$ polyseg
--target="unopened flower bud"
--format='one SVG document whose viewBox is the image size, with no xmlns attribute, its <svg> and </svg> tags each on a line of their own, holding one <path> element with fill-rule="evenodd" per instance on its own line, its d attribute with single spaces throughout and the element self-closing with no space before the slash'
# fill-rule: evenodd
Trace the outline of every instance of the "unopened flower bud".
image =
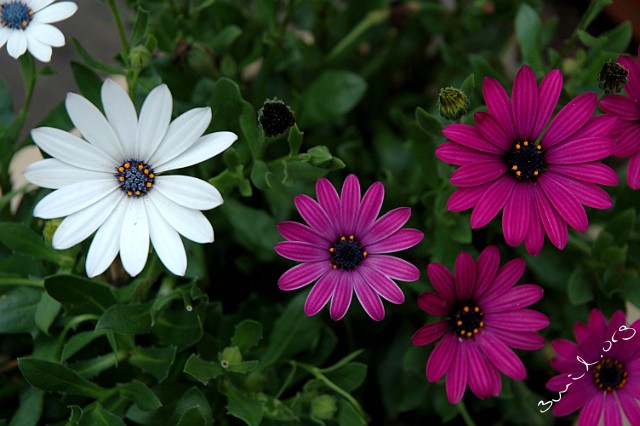
<svg viewBox="0 0 640 426">
<path fill-rule="evenodd" d="M 337 410 L 337 402 L 335 398 L 327 394 L 321 394 L 313 399 L 311 402 L 311 417 L 321 420 L 328 420 L 333 418 Z"/>
<path fill-rule="evenodd" d="M 266 100 L 261 108 L 258 112 L 258 121 L 266 136 L 271 137 L 285 133 L 295 122 L 292 110 L 283 102 L 276 98 L 270 100 Z"/>
<path fill-rule="evenodd" d="M 225 347 L 220 357 L 220 365 L 224 368 L 228 368 L 228 366 L 232 364 L 236 364 L 242 362 L 243 358 L 239 348 L 235 346 L 230 347 Z"/>
<path fill-rule="evenodd" d="M 462 90 L 452 87 L 441 88 L 439 93 L 438 104 L 440 114 L 443 118 L 454 121 L 458 119 L 467 113 L 470 105 L 469 99 Z"/>
<path fill-rule="evenodd" d="M 602 67 L 599 73 L 599 87 L 607 94 L 617 93 L 621 91 L 628 81 L 628 70 L 619 64 L 614 62 L 606 62 Z"/>
<path fill-rule="evenodd" d="M 150 63 L 151 54 L 147 48 L 143 45 L 139 45 L 132 48 L 129 54 L 129 58 L 132 66 L 137 69 L 142 69 L 146 67 Z"/>
<path fill-rule="evenodd" d="M 63 219 L 52 219 L 46 221 L 43 230 L 43 236 L 45 241 L 47 245 L 52 246 L 52 239 L 55 232 Z"/>
</svg>

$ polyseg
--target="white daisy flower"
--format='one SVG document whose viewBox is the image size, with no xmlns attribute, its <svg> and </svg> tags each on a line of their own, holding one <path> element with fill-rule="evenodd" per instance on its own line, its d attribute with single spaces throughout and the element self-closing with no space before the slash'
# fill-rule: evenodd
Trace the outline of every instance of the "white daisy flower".
<svg viewBox="0 0 640 426">
<path fill-rule="evenodd" d="M 150 240 L 162 262 L 175 275 L 184 275 L 188 263 L 180 235 L 199 244 L 214 241 L 213 228 L 201 211 L 217 207 L 224 202 L 218 190 L 207 182 L 193 177 L 178 175 L 162 175 L 167 171 L 197 164 L 222 152 L 237 139 L 237 134 L 225 131 L 204 135 L 212 117 L 210 108 L 195 108 L 184 113 L 171 122 L 172 96 L 166 85 L 157 86 L 145 100 L 138 118 L 134 105 L 125 91 L 110 79 L 102 85 L 101 96 L 106 118 L 96 106 L 80 95 L 69 93 L 66 98 L 66 109 L 73 123 L 83 136 L 84 140 L 62 130 L 45 127 L 31 130 L 31 135 L 38 147 L 52 157 L 32 164 L 23 172 L 27 180 L 39 186 L 56 190 L 43 198 L 34 208 L 34 216 L 46 219 L 65 217 L 54 234 L 52 244 L 55 249 L 66 249 L 86 239 L 97 230 L 87 255 L 86 270 L 88 276 L 93 277 L 105 271 L 119 252 L 124 269 L 132 276 L 139 274 L 146 263 Z"/>
<path fill-rule="evenodd" d="M 53 4 L 54 0 L 0 0 L 0 48 L 6 44 L 9 55 L 17 59 L 28 50 L 37 59 L 43 62 L 49 62 L 52 54 L 52 47 L 62 47 L 65 43 L 65 38 L 62 32 L 51 24 L 68 18 L 76 12 L 78 7 L 74 2 L 66 1 Z"/>
</svg>

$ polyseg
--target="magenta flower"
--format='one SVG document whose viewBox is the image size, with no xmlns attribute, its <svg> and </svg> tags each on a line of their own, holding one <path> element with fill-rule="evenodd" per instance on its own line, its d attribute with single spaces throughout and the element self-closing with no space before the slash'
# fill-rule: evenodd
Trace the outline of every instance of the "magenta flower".
<svg viewBox="0 0 640 426">
<path fill-rule="evenodd" d="M 292 268 L 283 274 L 278 282 L 280 288 L 287 291 L 301 288 L 317 280 L 306 300 L 304 311 L 309 316 L 317 314 L 331 300 L 330 315 L 335 321 L 343 318 L 349 308 L 353 291 L 369 316 L 376 321 L 383 319 L 385 312 L 380 296 L 394 304 L 404 303 L 404 294 L 393 280 L 414 281 L 420 277 L 419 270 L 409 262 L 386 254 L 407 249 L 416 245 L 423 239 L 423 233 L 414 229 L 401 229 L 410 217 L 411 208 L 397 208 L 377 219 L 384 197 L 384 187 L 379 181 L 370 186 L 361 200 L 360 183 L 355 175 L 349 175 L 343 185 L 341 196 L 327 179 L 318 180 L 316 186 L 318 202 L 305 195 L 298 195 L 295 199 L 296 207 L 309 226 L 300 223 L 287 221 L 278 224 L 278 230 L 288 241 L 276 243 L 275 251 L 285 258 L 303 263 Z"/>
<path fill-rule="evenodd" d="M 604 210 L 613 204 L 608 194 L 595 184 L 612 185 L 618 184 L 618 178 L 613 170 L 598 161 L 614 153 L 615 142 L 607 136 L 615 123 L 615 117 L 592 116 L 597 107 L 596 93 L 585 93 L 573 99 L 560 111 L 543 132 L 556 106 L 562 87 L 562 76 L 558 70 L 550 71 L 538 86 L 532 70 L 524 65 L 515 77 L 511 101 L 502 86 L 495 79 L 485 78 L 483 85 L 484 98 L 489 112 L 479 112 L 474 115 L 475 126 L 463 124 L 452 124 L 445 127 L 442 133 L 450 140 L 437 147 L 436 154 L 443 161 L 460 166 L 451 176 L 450 182 L 459 187 L 448 200 L 447 209 L 454 211 L 462 211 L 474 207 L 470 221 L 472 229 L 485 226 L 502 210 L 502 224 L 505 241 L 512 246 L 519 246 L 523 241 L 527 250 L 532 255 L 538 254 L 543 246 L 545 232 L 555 247 L 564 248 L 568 237 L 567 224 L 582 233 L 587 229 L 588 219 L 583 205 Z"/>
<path fill-rule="evenodd" d="M 541 412 L 545 412 L 552 406 L 552 413 L 556 416 L 564 416 L 581 409 L 578 421 L 579 426 L 598 426 L 604 416 L 604 424 L 610 426 L 620 426 L 624 424 L 640 425 L 640 336 L 635 335 L 640 326 L 640 319 L 627 328 L 625 314 L 621 311 L 615 311 L 608 324 L 601 311 L 595 309 L 590 312 L 588 324 L 577 322 L 574 327 L 577 344 L 565 339 L 558 339 L 551 343 L 558 356 L 551 360 L 552 365 L 560 374 L 550 379 L 545 386 L 556 393 L 550 401 L 542 401 L 538 403 Z M 623 414 L 627 421 L 623 424 Z"/>
<path fill-rule="evenodd" d="M 418 299 L 418 306 L 427 313 L 444 319 L 424 326 L 415 332 L 412 338 L 413 345 L 427 345 L 442 337 L 429 357 L 426 367 L 426 376 L 429 382 L 437 382 L 447 373 L 446 390 L 449 401 L 453 404 L 458 403 L 463 397 L 467 384 L 475 395 L 482 399 L 501 394 L 501 381 L 499 371 L 516 380 L 523 380 L 526 376 L 525 366 L 511 348 L 535 351 L 544 345 L 544 339 L 536 332 L 549 324 L 548 318 L 539 312 L 524 308 L 538 301 L 543 295 L 542 288 L 531 283 L 513 287 L 524 273 L 525 263 L 523 259 L 511 260 L 499 269 L 500 255 L 497 247 L 491 246 L 482 251 L 475 264 L 470 254 L 461 251 L 456 260 L 455 277 L 440 263 L 430 263 L 427 272 L 435 291 L 421 294 Z"/>
<path fill-rule="evenodd" d="M 624 86 L 627 96 L 619 95 L 610 95 L 603 98 L 600 103 L 601 108 L 609 115 L 617 117 L 618 121 L 612 134 L 617 140 L 618 144 L 614 155 L 621 158 L 630 157 L 626 180 L 631 189 L 640 189 L 640 61 L 635 61 L 627 55 L 621 55 L 616 61 L 628 70 L 628 83 Z"/>
</svg>

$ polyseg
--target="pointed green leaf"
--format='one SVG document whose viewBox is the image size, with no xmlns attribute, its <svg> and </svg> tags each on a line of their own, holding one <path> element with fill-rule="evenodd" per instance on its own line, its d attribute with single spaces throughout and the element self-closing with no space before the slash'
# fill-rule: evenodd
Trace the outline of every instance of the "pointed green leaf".
<svg viewBox="0 0 640 426">
<path fill-rule="evenodd" d="M 34 232 L 24 224 L 9 222 L 0 222 L 0 244 L 4 245 L 15 252 L 26 254 L 34 257 L 56 263 L 59 261 L 59 255 L 57 251 L 46 245 L 43 238 Z"/>
<path fill-rule="evenodd" d="M 39 329 L 46 333 L 48 333 L 49 328 L 57 316 L 61 309 L 62 305 L 54 299 L 46 292 L 42 292 L 41 297 L 36 310 L 35 317 L 35 322 Z"/>
<path fill-rule="evenodd" d="M 81 395 L 96 398 L 104 393 L 104 389 L 82 377 L 72 369 L 60 363 L 33 358 L 19 358 L 18 362 L 20 370 L 25 379 L 34 387 L 47 392 L 60 392 Z"/>
<path fill-rule="evenodd" d="M 63 362 L 67 360 L 91 343 L 96 339 L 102 336 L 104 336 L 109 332 L 106 330 L 99 330 L 97 331 L 87 331 L 78 333 L 71 337 L 64 346 L 62 352 L 60 359 Z"/>
<path fill-rule="evenodd" d="M 256 346 L 263 336 L 263 331 L 262 324 L 256 321 L 247 319 L 241 322 L 236 325 L 234 334 L 231 340 L 231 346 L 237 346 L 240 350 L 243 353 Z"/>
<path fill-rule="evenodd" d="M 0 298 L 0 333 L 8 334 L 13 333 L 28 333 L 32 331 L 35 325 L 34 317 L 43 291 L 30 288 L 22 287 L 18 287 L 4 294 Z"/>
<path fill-rule="evenodd" d="M 149 332 L 151 328 L 150 302 L 143 304 L 121 304 L 111 305 L 101 317 L 96 325 L 96 330 L 104 329 L 113 331 L 117 333 L 132 335 L 143 334 Z"/>
<path fill-rule="evenodd" d="M 228 399 L 227 410 L 229 414 L 244 421 L 248 426 L 257 426 L 261 423 L 263 415 L 263 410 L 262 403 L 256 399 L 253 394 L 242 392 L 230 384 L 226 384 L 225 391 Z"/>
<path fill-rule="evenodd" d="M 213 379 L 224 373 L 224 368 L 217 362 L 203 360 L 195 354 L 191 354 L 186 363 L 183 371 L 193 377 L 204 385 L 206 385 Z"/>
<path fill-rule="evenodd" d="M 170 369 L 174 361 L 176 353 L 176 348 L 172 346 L 166 347 L 158 348 L 152 347 L 136 348 L 134 352 L 129 359 L 129 362 L 133 365 L 154 376 L 160 383 L 167 378 Z"/>
<path fill-rule="evenodd" d="M 102 79 L 89 67 L 81 63 L 75 61 L 71 61 L 71 67 L 74 79 L 82 95 L 92 103 L 97 106 L 101 105 L 101 93 Z"/>
<path fill-rule="evenodd" d="M 88 415 L 84 416 L 82 421 L 80 423 L 81 426 L 126 426 L 124 422 L 120 417 L 113 413 L 105 409 L 102 405 L 98 403 L 92 411 Z"/>
<path fill-rule="evenodd" d="M 116 302 L 110 288 L 106 285 L 90 280 L 71 275 L 56 275 L 45 278 L 45 288 L 48 294 L 61 303 L 68 310 L 70 314 L 83 314 L 88 313 L 97 314 L 101 314 Z"/>
<path fill-rule="evenodd" d="M 117 388 L 121 396 L 134 402 L 142 411 L 153 411 L 163 406 L 162 403 L 151 389 L 143 383 L 137 380 L 133 380 L 132 382 L 121 384 L 123 383 L 117 383 Z"/>
<path fill-rule="evenodd" d="M 43 397 L 44 395 L 42 391 L 28 387 L 27 387 L 20 393 L 20 402 L 18 407 L 10 421 L 9 426 L 34 426 L 38 425 L 43 409 Z"/>
</svg>

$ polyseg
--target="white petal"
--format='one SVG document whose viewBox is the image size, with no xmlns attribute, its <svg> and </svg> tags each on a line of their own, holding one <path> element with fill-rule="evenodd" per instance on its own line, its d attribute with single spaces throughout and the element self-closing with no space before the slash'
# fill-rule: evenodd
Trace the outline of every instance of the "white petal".
<svg viewBox="0 0 640 426">
<path fill-rule="evenodd" d="M 143 199 L 128 197 L 124 200 L 128 205 L 127 209 L 120 232 L 120 255 L 123 267 L 131 277 L 135 276 L 141 272 L 145 265 L 148 256 L 149 246 L 149 227 L 145 204 Z"/>
<path fill-rule="evenodd" d="M 16 59 L 26 52 L 27 46 L 27 40 L 23 30 L 11 30 L 7 44 L 7 51 L 9 55 Z"/>
<path fill-rule="evenodd" d="M 167 86 L 162 84 L 151 91 L 145 100 L 141 109 L 137 132 L 135 152 L 136 158 L 147 162 L 165 136 L 171 119 L 172 109 L 172 96 Z"/>
<path fill-rule="evenodd" d="M 51 4 L 55 0 L 27 0 L 28 5 L 34 13 Z"/>
<path fill-rule="evenodd" d="M 102 86 L 101 95 L 103 106 L 107 119 L 121 142 L 126 158 L 127 159 L 134 159 L 135 155 L 135 141 L 138 122 L 136 110 L 129 96 L 122 87 L 112 80 L 107 79 Z"/>
<path fill-rule="evenodd" d="M 11 30 L 5 27 L 0 27 L 0 48 L 5 45 L 5 44 L 9 38 L 11 33 Z"/>
<path fill-rule="evenodd" d="M 186 207 L 199 210 L 206 210 L 214 208 L 222 204 L 223 200 L 221 195 L 215 187 L 207 182 L 193 177 L 176 175 L 170 176 L 158 176 L 152 189 L 157 190 L 171 200 Z"/>
<path fill-rule="evenodd" d="M 223 131 L 206 135 L 202 137 L 194 144 L 180 155 L 173 159 L 164 163 L 159 167 L 153 169 L 158 173 L 169 170 L 177 169 L 190 166 L 209 159 L 225 150 L 237 140 L 237 135 L 231 132 Z"/>
<path fill-rule="evenodd" d="M 30 182 L 41 187 L 53 189 L 58 189 L 65 186 L 80 182 L 87 182 L 93 180 L 97 180 L 108 179 L 112 174 L 77 168 L 69 165 L 53 158 L 50 158 L 31 163 L 23 172 L 24 177 Z"/>
<path fill-rule="evenodd" d="M 109 124 L 98 108 L 85 98 L 75 93 L 68 93 L 65 102 L 67 112 L 73 123 L 86 140 L 101 151 L 105 153 L 114 164 L 120 164 L 127 159 L 123 149 L 118 138 Z"/>
<path fill-rule="evenodd" d="M 50 45 L 45 44 L 34 38 L 28 35 L 27 36 L 27 47 L 30 53 L 38 60 L 42 62 L 50 62 L 52 54 L 52 49 Z"/>
<path fill-rule="evenodd" d="M 158 191 L 151 191 L 148 196 L 150 200 L 166 221 L 178 232 L 186 238 L 197 243 L 209 243 L 214 241 L 214 231 L 212 226 L 202 212 L 182 206 L 168 199 Z"/>
<path fill-rule="evenodd" d="M 68 1 L 65 1 L 56 3 L 39 10 L 38 12 L 34 13 L 33 18 L 30 25 L 41 23 L 51 23 L 60 21 L 68 18 L 74 14 L 77 11 L 78 7 L 75 3 Z"/>
<path fill-rule="evenodd" d="M 187 261 L 184 246 L 180 237 L 176 230 L 169 225 L 158 211 L 152 202 L 146 202 L 145 205 L 149 220 L 149 230 L 151 241 L 160 259 L 169 271 L 177 275 L 182 276 L 186 273 Z"/>
<path fill-rule="evenodd" d="M 92 145 L 69 133 L 58 129 L 46 127 L 42 127 L 31 130 L 31 135 L 34 141 L 40 148 L 51 156 L 72 166 L 90 170 L 100 171 L 110 173 L 114 173 L 119 163 L 114 164 L 106 155 Z"/>
<path fill-rule="evenodd" d="M 63 33 L 57 28 L 51 25 L 47 24 L 40 24 L 36 25 L 29 25 L 25 31 L 29 39 L 30 38 L 34 38 L 39 41 L 47 45 L 55 47 L 60 47 L 65 45 L 65 38 Z"/>
<path fill-rule="evenodd" d="M 116 180 L 112 178 L 110 179 L 96 180 L 89 182 L 83 182 L 77 183 L 60 188 L 44 197 L 34 208 L 33 215 L 44 219 L 50 219 L 63 217 L 72 214 L 85 208 L 97 202 L 118 188 Z"/>
<path fill-rule="evenodd" d="M 85 267 L 88 277 L 93 277 L 102 273 L 110 266 L 118 253 L 120 245 L 120 234 L 125 215 L 127 210 L 128 205 L 124 200 L 118 204 L 111 215 L 98 230 L 94 237 L 88 252 Z"/>
<path fill-rule="evenodd" d="M 184 113 L 175 119 L 170 125 L 166 135 L 148 161 L 155 166 L 154 168 L 180 155 L 197 141 L 207 128 L 211 120 L 211 110 L 208 106 L 204 108 L 194 108 Z"/>
<path fill-rule="evenodd" d="M 114 191 L 94 204 L 67 217 L 62 221 L 56 230 L 53 237 L 52 244 L 55 249 L 63 250 L 71 247 L 86 239 L 107 220 L 115 208 L 122 199 L 126 197 L 122 191 Z"/>
</svg>

